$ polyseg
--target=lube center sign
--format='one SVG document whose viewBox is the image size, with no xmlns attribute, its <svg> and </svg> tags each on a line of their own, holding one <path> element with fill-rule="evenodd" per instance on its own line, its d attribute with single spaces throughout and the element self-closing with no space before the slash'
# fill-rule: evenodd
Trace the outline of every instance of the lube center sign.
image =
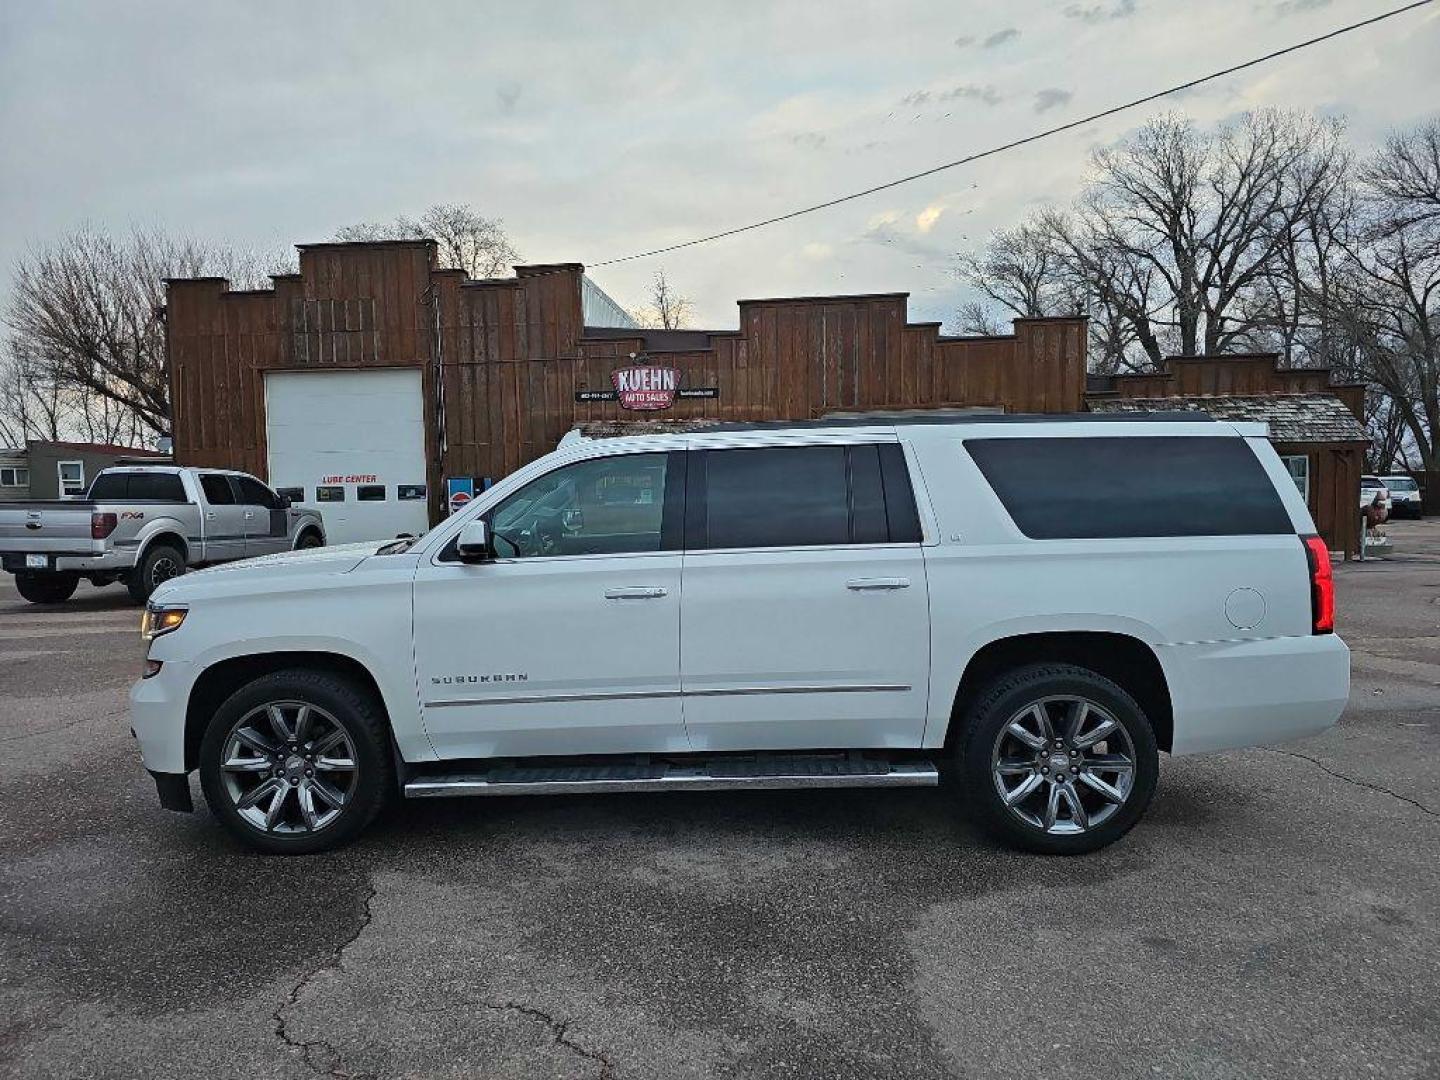
<svg viewBox="0 0 1440 1080">
<path fill-rule="evenodd" d="M 677 368 L 638 362 L 612 371 L 610 378 L 613 390 L 580 390 L 575 393 L 576 402 L 617 401 L 623 409 L 635 411 L 657 411 L 671 408 L 677 399 L 696 398 L 718 398 L 718 387 L 687 388 L 681 386 L 682 374 Z"/>
</svg>

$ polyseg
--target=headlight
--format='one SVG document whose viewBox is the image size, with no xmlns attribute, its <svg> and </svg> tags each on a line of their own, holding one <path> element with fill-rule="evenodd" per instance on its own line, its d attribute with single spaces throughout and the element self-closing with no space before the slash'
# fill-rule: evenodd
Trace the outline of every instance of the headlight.
<svg viewBox="0 0 1440 1080">
<path fill-rule="evenodd" d="M 185 620 L 188 610 L 185 606 L 147 605 L 142 617 L 141 628 L 142 639 L 148 642 L 159 636 L 169 633 L 179 628 Z"/>
</svg>

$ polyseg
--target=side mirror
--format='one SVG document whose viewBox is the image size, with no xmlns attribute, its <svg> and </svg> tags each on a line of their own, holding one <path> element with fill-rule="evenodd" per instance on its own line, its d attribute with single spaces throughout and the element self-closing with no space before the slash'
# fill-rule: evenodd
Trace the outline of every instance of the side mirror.
<svg viewBox="0 0 1440 1080">
<path fill-rule="evenodd" d="M 495 555 L 487 523 L 483 520 L 476 519 L 463 526 L 457 538 L 457 554 L 460 561 L 467 563 L 479 563 L 493 560 Z"/>
</svg>

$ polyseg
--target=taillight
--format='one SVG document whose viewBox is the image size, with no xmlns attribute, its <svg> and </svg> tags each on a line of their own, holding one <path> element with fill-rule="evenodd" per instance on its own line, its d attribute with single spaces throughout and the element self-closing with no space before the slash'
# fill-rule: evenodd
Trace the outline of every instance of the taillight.
<svg viewBox="0 0 1440 1080">
<path fill-rule="evenodd" d="M 91 533 L 92 539 L 100 540 L 106 538 L 116 529 L 118 521 L 117 515 L 113 513 L 106 513 L 94 512 L 91 516 Z"/>
<path fill-rule="evenodd" d="M 1312 634 L 1334 633 L 1334 587 L 1331 561 L 1327 545 L 1320 536 L 1301 536 L 1306 552 L 1310 578 L 1312 625 Z"/>
</svg>

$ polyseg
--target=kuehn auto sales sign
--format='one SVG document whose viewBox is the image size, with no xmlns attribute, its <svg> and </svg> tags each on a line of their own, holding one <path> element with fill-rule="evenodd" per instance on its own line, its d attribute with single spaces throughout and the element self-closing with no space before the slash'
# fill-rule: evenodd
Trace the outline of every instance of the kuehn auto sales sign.
<svg viewBox="0 0 1440 1080">
<path fill-rule="evenodd" d="M 666 366 L 637 363 L 611 372 L 612 390 L 578 390 L 575 395 L 576 402 L 617 401 L 623 409 L 635 411 L 657 411 L 671 408 L 677 399 L 698 398 L 719 398 L 718 387 L 681 387 L 682 375 L 678 369 Z"/>
<path fill-rule="evenodd" d="M 639 411 L 646 411 L 668 409 L 673 405 L 678 393 L 680 373 L 676 368 L 656 366 L 637 365 L 614 370 L 610 377 L 622 408 Z"/>
</svg>

